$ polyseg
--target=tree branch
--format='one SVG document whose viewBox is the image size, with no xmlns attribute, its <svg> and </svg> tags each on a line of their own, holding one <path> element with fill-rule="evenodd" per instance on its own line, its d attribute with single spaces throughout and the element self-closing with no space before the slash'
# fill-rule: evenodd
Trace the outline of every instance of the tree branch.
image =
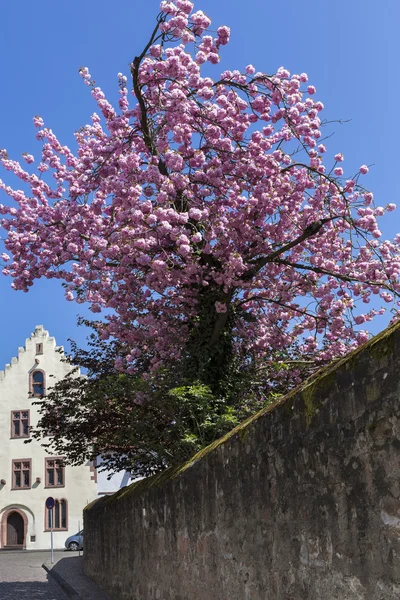
<svg viewBox="0 0 400 600">
<path fill-rule="evenodd" d="M 131 71 L 133 88 L 140 107 L 140 121 L 144 142 L 150 153 L 154 156 L 158 156 L 158 151 L 150 130 L 146 105 L 139 82 L 139 67 L 148 50 L 155 41 L 160 24 L 165 19 L 160 16 L 157 20 L 157 25 L 155 27 L 148 43 L 140 55 L 135 57 L 131 66 Z M 160 157 L 158 167 L 162 175 L 168 176 L 168 171 L 163 160 Z"/>
<path fill-rule="evenodd" d="M 275 260 L 281 255 L 314 235 L 320 231 L 324 224 L 337 218 L 345 218 L 341 216 L 336 216 L 334 217 L 325 218 L 314 222 L 307 226 L 301 235 L 294 240 L 286 244 L 280 248 L 264 257 L 257 259 L 253 264 L 253 266 L 242 275 L 241 280 L 246 281 L 250 280 L 267 264 L 273 262 L 279 262 Z"/>
<path fill-rule="evenodd" d="M 382 282 L 376 282 L 368 280 L 363 281 L 359 278 L 334 272 L 320 267 L 298 263 L 294 263 L 290 261 L 283 259 L 276 259 L 276 263 L 300 269 L 312 271 L 316 273 L 324 274 L 348 282 L 356 282 L 369 285 L 383 287 L 395 293 L 393 289 L 388 285 Z"/>
</svg>

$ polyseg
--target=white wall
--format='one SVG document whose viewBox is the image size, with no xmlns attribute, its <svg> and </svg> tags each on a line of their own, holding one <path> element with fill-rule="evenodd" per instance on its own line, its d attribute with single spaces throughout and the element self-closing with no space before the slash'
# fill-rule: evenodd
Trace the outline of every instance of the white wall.
<svg viewBox="0 0 400 600">
<path fill-rule="evenodd" d="M 129 485 L 135 481 L 142 479 L 143 477 L 131 478 L 131 473 L 126 470 L 115 472 L 106 470 L 104 471 L 98 471 L 97 475 L 98 491 L 98 495 L 101 496 L 111 494 L 128 485 Z M 97 460 L 97 465 L 100 466 L 102 462 L 101 456 Z"/>
</svg>

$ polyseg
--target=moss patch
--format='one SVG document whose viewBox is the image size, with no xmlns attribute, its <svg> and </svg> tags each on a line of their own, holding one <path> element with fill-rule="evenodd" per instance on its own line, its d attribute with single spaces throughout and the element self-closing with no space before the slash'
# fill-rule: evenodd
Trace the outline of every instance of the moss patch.
<svg viewBox="0 0 400 600">
<path fill-rule="evenodd" d="M 318 407 L 315 404 L 314 395 L 314 391 L 313 386 L 307 386 L 302 392 L 302 397 L 304 402 L 305 408 L 305 414 L 307 427 L 309 427 Z"/>
<path fill-rule="evenodd" d="M 373 382 L 366 386 L 366 394 L 367 400 L 370 404 L 371 403 L 375 401 L 379 398 L 380 394 L 380 388 L 377 382 Z"/>
</svg>

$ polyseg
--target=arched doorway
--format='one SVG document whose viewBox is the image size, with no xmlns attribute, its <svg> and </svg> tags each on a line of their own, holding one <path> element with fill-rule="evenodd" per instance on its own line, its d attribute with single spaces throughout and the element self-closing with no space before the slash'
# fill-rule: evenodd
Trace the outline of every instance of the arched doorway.
<svg viewBox="0 0 400 600">
<path fill-rule="evenodd" d="M 21 515 L 18 512 L 14 511 L 8 515 L 7 520 L 7 546 L 24 546 L 24 521 Z"/>
<path fill-rule="evenodd" d="M 26 546 L 26 538 L 28 526 L 27 518 L 24 512 L 16 508 L 11 508 L 3 513 L 2 520 L 1 518 L 2 524 L 1 547 L 6 548 L 24 549 Z"/>
</svg>

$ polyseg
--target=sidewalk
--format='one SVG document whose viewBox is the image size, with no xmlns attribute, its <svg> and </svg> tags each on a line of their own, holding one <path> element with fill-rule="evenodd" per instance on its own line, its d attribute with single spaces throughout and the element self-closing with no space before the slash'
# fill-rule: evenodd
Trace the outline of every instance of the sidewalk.
<svg viewBox="0 0 400 600">
<path fill-rule="evenodd" d="M 77 552 L 64 553 L 55 553 L 54 559 L 55 563 L 52 565 L 49 560 L 42 565 L 48 574 L 48 577 L 54 579 L 62 588 L 68 597 L 73 600 L 113 600 L 88 577 L 83 572 L 83 556 L 78 556 Z"/>
</svg>

